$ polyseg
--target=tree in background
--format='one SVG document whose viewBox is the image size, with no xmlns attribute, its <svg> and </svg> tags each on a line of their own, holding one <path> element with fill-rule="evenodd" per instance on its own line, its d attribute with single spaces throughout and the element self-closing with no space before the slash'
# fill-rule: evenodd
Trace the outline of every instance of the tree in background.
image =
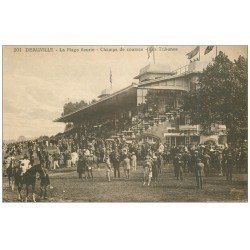
<svg viewBox="0 0 250 250">
<path fill-rule="evenodd" d="M 90 103 L 91 104 L 93 104 L 97 102 L 97 100 L 96 99 L 92 99 Z"/>
<path fill-rule="evenodd" d="M 97 102 L 97 100 L 96 99 L 92 99 L 89 103 L 89 104 L 83 100 L 82 100 L 79 102 L 72 103 L 72 102 L 65 103 L 63 107 L 63 111 L 61 115 L 64 116 L 68 114 L 72 113 L 80 109 L 88 106 Z M 67 123 L 65 127 L 65 132 L 70 130 L 75 127 L 74 126 L 72 123 Z"/>
<path fill-rule="evenodd" d="M 62 115 L 66 115 L 78 110 L 84 107 L 88 106 L 88 103 L 83 100 L 82 101 L 73 103 L 71 102 L 64 104 L 63 111 Z"/>
<path fill-rule="evenodd" d="M 65 104 L 64 104 L 62 116 L 69 114 L 76 111 L 80 109 L 88 106 L 88 105 L 96 103 L 97 101 L 96 99 L 92 99 L 89 103 L 89 104 L 83 100 L 82 100 L 79 102 L 74 102 L 76 103 L 69 102 Z"/>
<path fill-rule="evenodd" d="M 235 141 L 247 139 L 247 70 L 247 59 L 241 56 L 233 62 L 221 51 L 219 54 L 214 60 L 203 72 L 200 77 L 195 90 L 188 93 L 185 98 L 183 109 L 190 112 L 192 124 L 201 124 L 202 126 L 203 132 L 209 133 L 211 129 L 211 125 L 218 124 L 223 124 L 227 126 L 228 141 Z"/>
</svg>

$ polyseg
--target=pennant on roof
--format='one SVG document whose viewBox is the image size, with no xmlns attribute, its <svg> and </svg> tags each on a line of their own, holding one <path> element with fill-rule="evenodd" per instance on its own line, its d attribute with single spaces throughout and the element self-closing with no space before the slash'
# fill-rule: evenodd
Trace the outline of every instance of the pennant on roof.
<svg viewBox="0 0 250 250">
<path fill-rule="evenodd" d="M 205 50 L 204 55 L 208 54 L 209 52 L 213 50 L 214 46 L 207 46 Z"/>
<path fill-rule="evenodd" d="M 185 55 L 189 56 L 188 57 L 188 59 L 192 59 L 193 57 L 197 55 L 200 50 L 200 46 L 197 46 L 195 49 Z"/>
<path fill-rule="evenodd" d="M 154 51 L 154 46 L 151 46 L 147 48 L 148 58 L 150 58 L 150 53 Z"/>
<path fill-rule="evenodd" d="M 110 83 L 112 83 L 112 72 L 110 68 Z"/>
</svg>

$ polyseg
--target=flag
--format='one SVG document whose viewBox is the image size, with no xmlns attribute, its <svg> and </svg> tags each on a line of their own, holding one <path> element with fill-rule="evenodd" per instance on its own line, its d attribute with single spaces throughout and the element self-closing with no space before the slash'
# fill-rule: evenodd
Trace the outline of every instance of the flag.
<svg viewBox="0 0 250 250">
<path fill-rule="evenodd" d="M 213 46 L 207 46 L 205 50 L 204 55 L 208 54 L 210 51 L 213 51 L 211 50 L 215 47 Z"/>
<path fill-rule="evenodd" d="M 195 55 L 197 55 L 200 50 L 200 46 L 197 46 L 195 49 L 185 55 L 189 56 L 188 57 L 188 59 L 192 59 Z"/>
<path fill-rule="evenodd" d="M 110 67 L 110 88 L 112 91 L 112 72 Z"/>
<path fill-rule="evenodd" d="M 154 48 L 155 47 L 151 46 L 147 48 L 148 58 L 149 60 L 150 56 L 150 54 L 153 50 L 154 52 Z"/>
</svg>

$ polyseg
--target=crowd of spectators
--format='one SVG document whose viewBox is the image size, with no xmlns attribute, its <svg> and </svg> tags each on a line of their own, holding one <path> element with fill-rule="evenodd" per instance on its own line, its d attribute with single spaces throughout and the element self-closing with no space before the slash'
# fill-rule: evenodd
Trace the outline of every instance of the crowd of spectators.
<svg viewBox="0 0 250 250">
<path fill-rule="evenodd" d="M 198 187 L 202 187 L 199 180 L 203 176 L 208 176 L 214 174 L 225 175 L 227 180 L 232 180 L 233 169 L 239 173 L 247 169 L 247 152 L 246 145 L 226 145 L 223 150 L 219 147 L 215 145 L 190 145 L 186 146 L 182 145 L 171 147 L 159 142 L 154 144 L 146 143 L 140 143 L 135 139 L 128 142 L 124 136 L 120 135 L 113 139 L 97 137 L 93 133 L 88 135 L 81 133 L 75 129 L 69 131 L 55 136 L 40 138 L 36 140 L 6 144 L 3 147 L 5 158 L 8 166 L 8 157 L 21 157 L 23 156 L 28 157 L 31 165 L 35 164 L 37 160 L 49 170 L 53 170 L 61 168 L 77 167 L 80 178 L 85 171 L 87 177 L 93 177 L 92 166 L 94 163 L 99 168 L 99 163 L 104 163 L 107 168 L 107 179 L 110 180 L 110 171 L 114 171 L 114 177 L 120 177 L 120 166 L 123 167 L 126 178 L 130 178 L 130 169 L 136 170 L 138 160 L 143 165 L 145 174 L 144 178 L 149 185 L 151 180 L 150 176 L 156 181 L 161 171 L 162 167 L 166 164 L 172 163 L 176 179 L 181 180 L 184 178 L 184 173 L 195 173 Z"/>
</svg>

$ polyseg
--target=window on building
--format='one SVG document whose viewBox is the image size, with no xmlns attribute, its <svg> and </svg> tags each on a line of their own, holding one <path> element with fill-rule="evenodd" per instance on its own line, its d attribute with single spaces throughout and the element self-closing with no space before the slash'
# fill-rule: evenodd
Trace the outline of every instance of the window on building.
<svg viewBox="0 0 250 250">
<path fill-rule="evenodd" d="M 166 98 L 165 99 L 165 112 L 168 112 L 175 107 L 174 99 L 175 98 L 170 96 Z"/>
<path fill-rule="evenodd" d="M 183 87 L 183 83 L 182 79 L 178 79 L 177 81 L 176 79 L 176 86 Z"/>
<path fill-rule="evenodd" d="M 171 146 L 176 146 L 176 137 L 171 137 Z"/>
<path fill-rule="evenodd" d="M 185 125 L 189 125 L 191 122 L 190 116 L 185 116 Z"/>
<path fill-rule="evenodd" d="M 137 96 L 137 105 L 139 105 L 143 103 L 143 98 L 141 96 Z"/>
<path fill-rule="evenodd" d="M 184 100 L 181 98 L 177 98 L 176 102 L 176 106 L 177 108 L 181 108 L 184 104 Z"/>
<path fill-rule="evenodd" d="M 167 86 L 167 82 L 161 82 L 161 84 L 159 85 L 163 86 Z"/>
<path fill-rule="evenodd" d="M 166 144 L 167 146 L 171 146 L 171 138 L 170 137 L 166 137 Z"/>
<path fill-rule="evenodd" d="M 137 89 L 137 105 L 144 104 L 146 103 L 146 96 L 148 92 L 148 90 L 146 89 Z"/>
<path fill-rule="evenodd" d="M 185 145 L 189 145 L 190 143 L 190 137 L 185 137 Z"/>
<path fill-rule="evenodd" d="M 168 86 L 175 86 L 175 79 L 172 79 L 168 81 Z"/>
</svg>

